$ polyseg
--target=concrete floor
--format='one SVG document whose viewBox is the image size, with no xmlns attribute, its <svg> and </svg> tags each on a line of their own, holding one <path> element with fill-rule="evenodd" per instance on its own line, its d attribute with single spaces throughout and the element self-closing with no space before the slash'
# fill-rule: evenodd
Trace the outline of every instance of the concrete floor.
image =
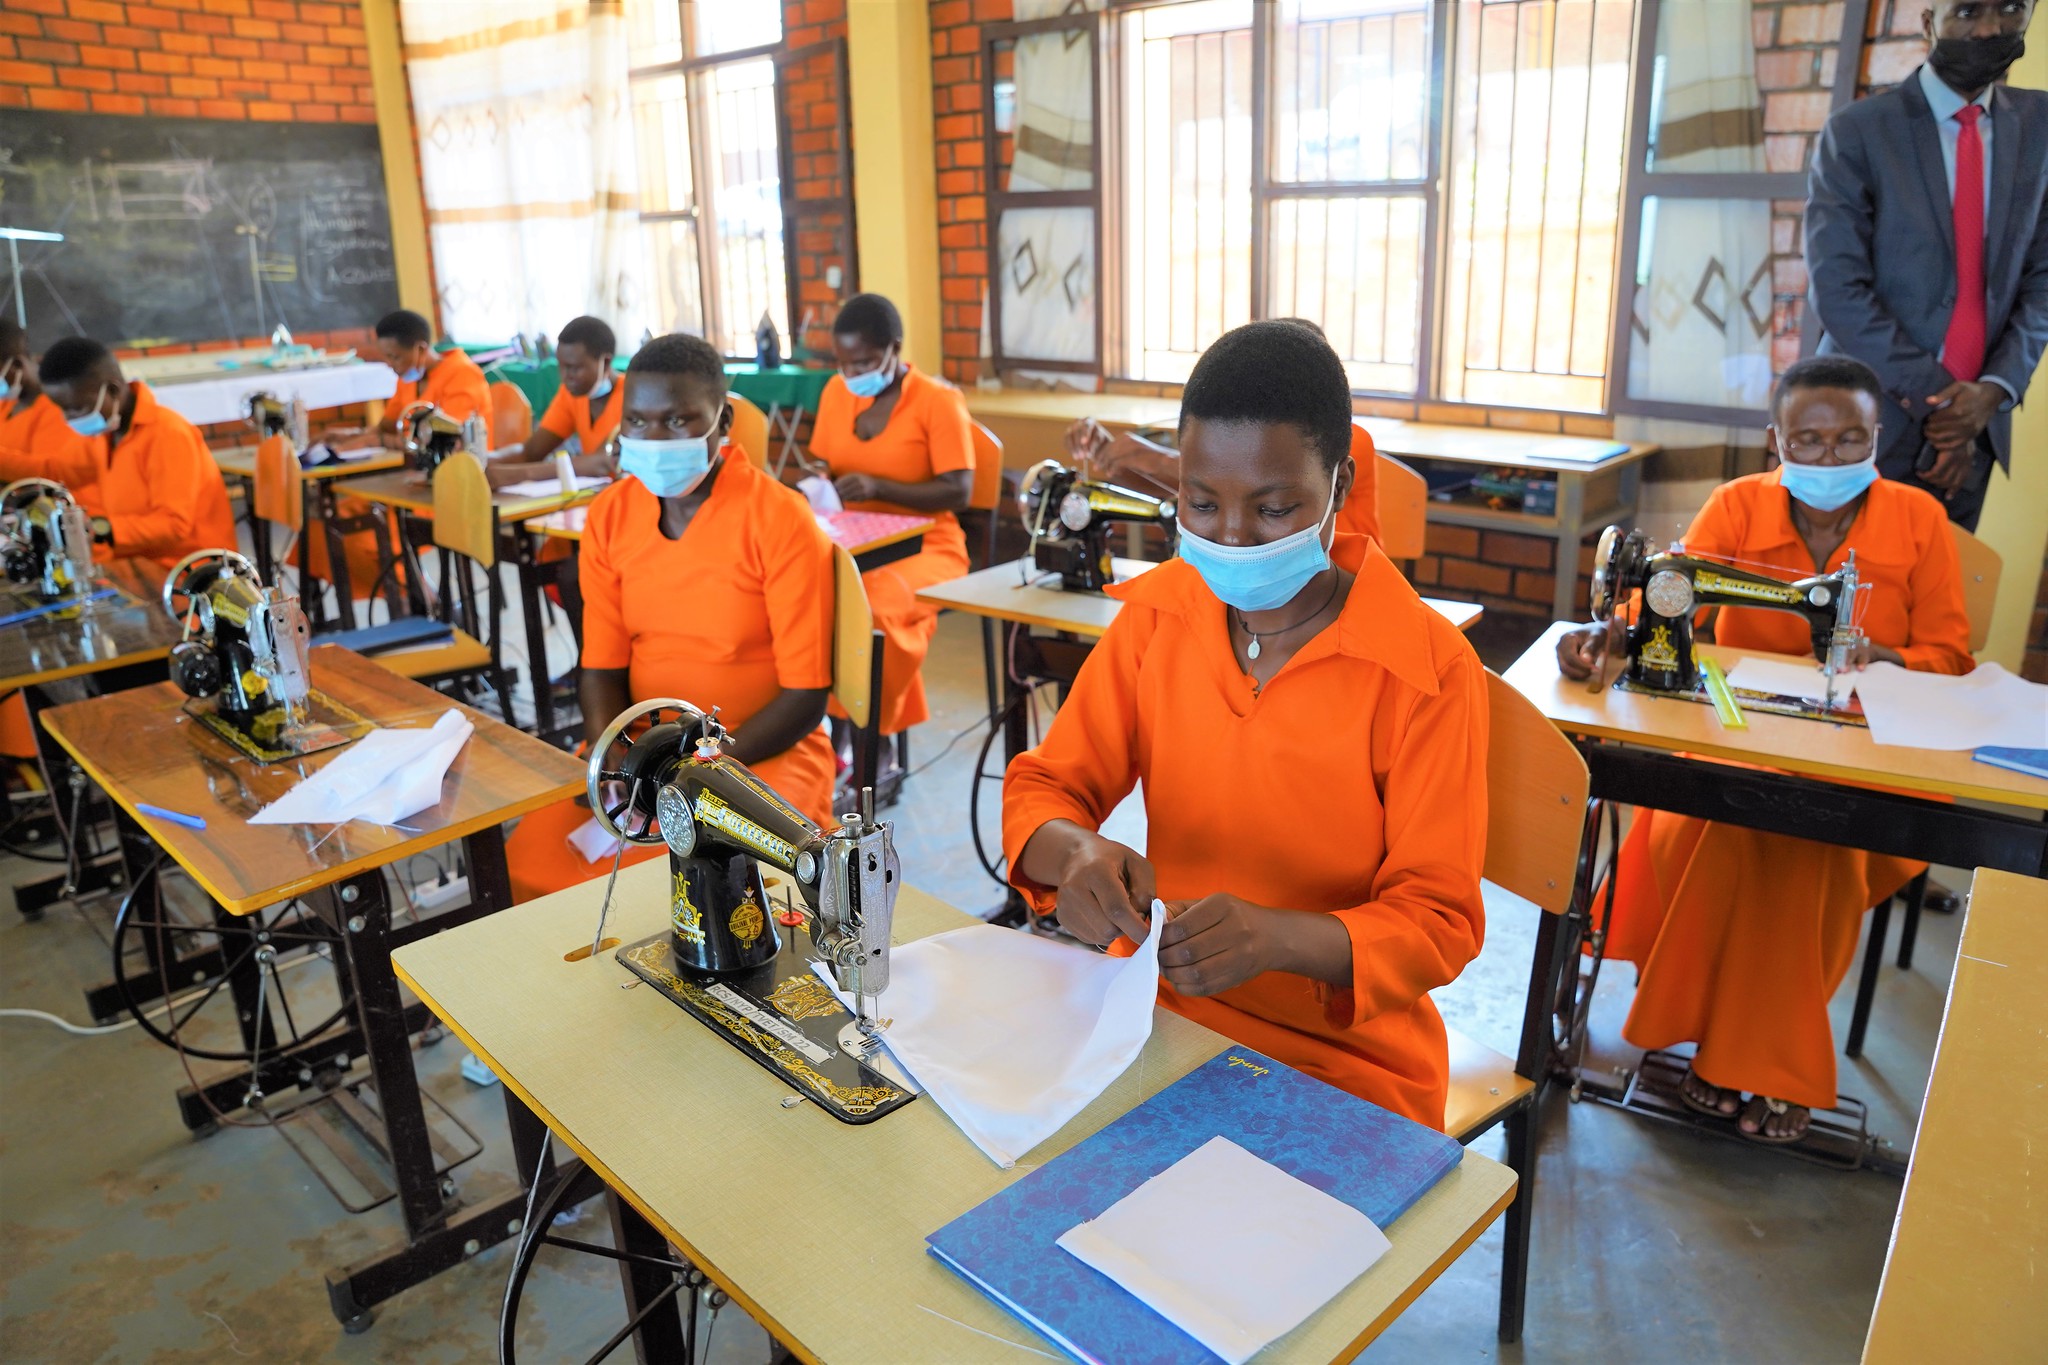
<svg viewBox="0 0 2048 1365">
<path fill-rule="evenodd" d="M 199 1140 L 185 1133 L 170 1096 L 183 1079 L 175 1055 L 135 1029 L 87 1039 L 12 1017 L 0 1023 L 0 1359 L 8 1362 L 465 1361 L 491 1359 L 509 1252 L 501 1246 L 386 1304 L 367 1335 L 344 1337 L 328 1311 L 321 1273 L 393 1241 L 400 1223 L 392 1207 L 348 1217 L 277 1133 L 233 1128 Z M 1662 1126 L 1554 1092 L 1541 1115 L 1528 1318 L 1523 1343 L 1503 1350 L 1494 1337 L 1500 1230 L 1491 1230 L 1367 1352 L 1374 1361 L 1854 1361 L 1860 1350 L 1900 1189 L 1896 1178 L 1822 1170 L 1773 1153 Z M 967 910 L 992 908 L 1000 893 L 975 863 L 962 813 L 980 735 L 971 728 L 984 707 L 978 624 L 947 617 L 926 672 L 935 714 L 913 737 L 913 778 L 893 814 L 908 877 Z M 1872 1127 L 1902 1149 L 1911 1142 L 1960 927 L 1951 917 L 1927 916 L 1912 972 L 1886 967 L 1865 1058 L 1843 1064 L 1841 1087 L 1870 1104 Z M 39 924 L 0 911 L 0 1006 L 41 1008 L 81 1021 L 80 988 L 106 979 L 111 904 L 56 908 Z M 1485 954 L 1437 1000 L 1455 1026 L 1504 1051 L 1513 1051 L 1537 912 L 1495 895 Z M 585 1257 L 559 1260 L 533 1278 L 522 1359 L 579 1359 L 624 1319 L 610 1265 Z M 423 1085 L 485 1140 L 485 1152 L 459 1172 L 465 1190 L 486 1197 L 512 1183 L 499 1094 L 460 1078 L 460 1044 L 443 1040 L 417 1052 Z M 1594 1064 L 1633 1065 L 1618 1033 L 1631 986 L 1625 966 L 1605 973 L 1594 1017 Z M 768 1341 L 736 1308 L 721 1312 L 709 1355 L 714 1362 L 764 1362 Z M 1496 668 L 1513 657 L 1516 633 L 1498 622 L 1480 644 Z M 0 875 L 9 885 L 49 869 L 6 857 Z M 604 1242 L 602 1213 L 593 1206 L 574 1232 Z M 1129 808 L 1116 817 L 1125 837 L 1142 838 L 1142 815 Z M 996 786 L 987 784 L 983 826 L 994 837 Z M 1834 1003 L 1837 1035 L 1845 1028 L 1851 987 Z M 1497 1134 L 1476 1149 L 1501 1156 Z"/>
</svg>

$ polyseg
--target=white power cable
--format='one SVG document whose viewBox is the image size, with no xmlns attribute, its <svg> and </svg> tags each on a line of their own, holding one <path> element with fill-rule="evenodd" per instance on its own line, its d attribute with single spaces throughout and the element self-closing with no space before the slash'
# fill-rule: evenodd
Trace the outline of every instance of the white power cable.
<svg viewBox="0 0 2048 1365">
<path fill-rule="evenodd" d="M 83 1026 L 46 1011 L 27 1008 L 0 1008 L 0 1018 L 15 1018 L 32 1019 L 52 1024 L 73 1035 L 87 1037 L 107 1035 L 135 1027 L 141 1022 L 134 1017 L 105 1026 Z M 168 1012 L 205 993 L 206 988 L 196 988 L 179 997 L 145 1009 L 143 1013 L 152 1016 Z M 290 970 L 316 960 L 327 960 L 323 954 L 313 953 L 274 965 L 276 971 Z"/>
</svg>

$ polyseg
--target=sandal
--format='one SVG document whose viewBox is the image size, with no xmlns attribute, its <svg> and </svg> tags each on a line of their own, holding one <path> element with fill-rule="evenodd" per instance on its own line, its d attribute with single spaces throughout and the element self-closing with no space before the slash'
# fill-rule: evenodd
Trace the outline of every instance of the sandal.
<svg viewBox="0 0 2048 1365">
<path fill-rule="evenodd" d="M 1798 1142 L 1805 1138 L 1810 1128 L 1810 1110 L 1786 1102 L 1757 1094 L 1743 1110 L 1741 1118 L 1755 1123 L 1754 1130 L 1744 1127 L 1738 1121 L 1738 1131 L 1745 1139 L 1769 1145 L 1786 1145 Z M 1768 1134 L 1763 1130 L 1768 1118 L 1786 1114 L 1799 1108 L 1807 1117 L 1792 1133 Z"/>
<path fill-rule="evenodd" d="M 1689 1067 L 1678 1086 L 1678 1097 L 1690 1110 L 1707 1116 L 1728 1119 L 1734 1118 L 1741 1107 L 1740 1091 L 1726 1087 L 1715 1086 Z M 1712 1093 L 1711 1099 L 1695 1095 L 1691 1087 L 1696 1086 Z"/>
</svg>

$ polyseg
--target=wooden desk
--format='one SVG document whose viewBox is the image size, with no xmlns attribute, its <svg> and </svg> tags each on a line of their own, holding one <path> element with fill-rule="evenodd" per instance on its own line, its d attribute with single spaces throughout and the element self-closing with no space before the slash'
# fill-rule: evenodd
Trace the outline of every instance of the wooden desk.
<svg viewBox="0 0 2048 1365">
<path fill-rule="evenodd" d="M 827 535 L 836 543 L 849 551 L 862 573 L 918 553 L 924 536 L 934 523 L 928 518 L 907 517 L 891 518 L 897 523 L 879 534 L 863 536 L 827 516 Z M 528 521 L 526 528 L 546 538 L 578 543 L 583 539 L 588 510 L 584 505 Z M 850 514 L 835 514 L 842 519 Z"/>
<path fill-rule="evenodd" d="M 404 468 L 405 455 L 395 451 L 382 451 L 358 460 L 334 462 L 303 468 L 301 476 L 303 480 L 324 481 L 369 475 Z M 255 446 L 246 446 L 214 451 L 214 457 L 224 476 L 241 479 L 252 484 L 255 477 Z"/>
<path fill-rule="evenodd" d="M 1975 876 L 1929 1086 L 1863 1357 L 1867 1365 L 1914 1365 L 1933 1360 L 2016 1361 L 2041 1358 L 2048 1346 L 2048 1168 L 2043 1149 L 2048 1123 L 2048 882 L 1986 869 Z"/>
<path fill-rule="evenodd" d="M 182 634 L 157 602 L 145 602 L 122 590 L 116 595 L 0 628 L 0 693 L 166 658 Z M 0 616 L 41 605 L 40 598 L 25 588 L 11 584 L 0 588 Z M 110 585 L 104 580 L 98 580 L 94 592 Z"/>
<path fill-rule="evenodd" d="M 401 469 L 358 477 L 344 476 L 338 488 L 342 492 L 428 520 L 433 517 L 433 491 L 427 476 L 416 471 Z M 592 487 L 567 495 L 555 491 L 541 496 L 515 496 L 494 489 L 491 503 L 501 523 L 514 524 L 591 502 L 603 488 Z"/>
<path fill-rule="evenodd" d="M 1056 575 L 1033 573 L 1027 560 L 997 565 L 923 589 L 916 595 L 919 601 L 995 620 L 1059 631 L 1091 639 L 1100 639 L 1122 606 L 1118 600 L 1098 594 L 1066 592 L 1057 586 Z M 1468 630 L 1484 613 L 1481 604 L 1423 598 L 1424 602 L 1462 631 Z M 1150 562 L 1119 558 L 1114 561 L 1118 581 L 1125 581 L 1157 566 Z"/>
<path fill-rule="evenodd" d="M 129 817 L 122 822 L 132 881 L 154 863 L 157 848 L 184 868 L 213 902 L 214 930 L 221 943 L 246 943 L 201 971 L 229 988 L 240 1014 L 246 1065 L 178 1093 L 186 1126 L 198 1130 L 246 1104 L 253 1085 L 273 1101 L 294 1091 L 322 1093 L 356 1057 L 367 1057 L 379 1132 L 407 1233 L 405 1244 L 327 1275 L 330 1300 L 340 1321 L 361 1327 L 375 1304 L 472 1254 L 463 1248 L 502 1241 L 525 1207 L 523 1191 L 467 1205 L 439 1167 L 412 1062 L 410 1037 L 428 1022 L 423 1008 L 404 1004 L 391 965 L 392 949 L 501 910 L 511 902 L 500 823 L 583 790 L 583 765 L 538 741 L 335 646 L 312 650 L 312 682 L 318 689 L 376 722 L 419 727 L 450 708 L 462 709 L 476 730 L 449 770 L 440 804 L 406 818 L 416 833 L 359 823 L 337 827 L 251 826 L 244 818 L 344 751 L 336 749 L 281 766 L 250 761 L 183 713 L 184 697 L 168 683 L 51 708 L 45 726 Z M 399 858 L 459 839 L 463 842 L 472 903 L 463 909 L 397 926 L 383 868 Z M 347 1026 L 307 1037 L 263 990 L 266 947 L 279 954 L 316 950 L 332 957 Z M 284 924 L 274 915 L 237 928 L 237 918 L 298 898 L 313 920 Z M 195 830 L 139 814 L 141 802 L 206 817 L 207 829 Z M 151 971 L 182 985 L 194 979 L 193 957 L 181 957 Z M 169 916 L 157 899 L 125 914 Z M 167 952 L 160 929 L 155 953 Z"/>
<path fill-rule="evenodd" d="M 563 954 L 590 942 L 602 881 L 567 890 L 398 953 L 401 978 L 621 1197 L 780 1340 L 811 1361 L 1017 1361 L 1017 1343 L 1046 1344 L 927 1254 L 923 1238 L 1221 1051 L 1227 1040 L 1162 1009 L 1141 1060 L 1015 1171 L 1001 1171 L 966 1140 L 927 1096 L 867 1127 L 841 1125 L 809 1104 L 781 1108 L 787 1088 L 651 989 L 620 990 L 631 978 L 608 954 L 571 964 Z M 1507 1206 L 1515 1179 L 1505 1167 L 1468 1151 L 1459 1167 L 1387 1230 L 1394 1247 L 1381 1262 L 1275 1349 L 1275 1360 L 1343 1360 L 1362 1349 Z M 608 929 L 629 945 L 666 927 L 666 865 L 659 859 L 621 870 Z M 894 939 L 901 943 L 973 921 L 908 886 L 899 899 Z"/>
<path fill-rule="evenodd" d="M 302 526 L 323 527 L 333 511 L 332 485 L 335 480 L 403 468 L 405 456 L 398 451 L 380 451 L 361 460 L 329 463 L 301 470 Z M 266 526 L 256 515 L 256 446 L 246 446 L 214 451 L 214 457 L 225 478 L 235 481 L 242 493 L 244 521 L 248 528 L 258 572 L 266 583 L 274 581 L 275 564 Z M 310 562 L 310 536 L 302 531 L 299 538 L 300 559 L 299 570 L 304 581 Z M 344 628 L 354 629 L 353 607 L 344 594 L 337 606 Z M 308 606 L 315 617 L 319 614 L 319 594 L 313 594 Z M 337 548 L 339 541 L 330 541 L 330 552 Z"/>
</svg>

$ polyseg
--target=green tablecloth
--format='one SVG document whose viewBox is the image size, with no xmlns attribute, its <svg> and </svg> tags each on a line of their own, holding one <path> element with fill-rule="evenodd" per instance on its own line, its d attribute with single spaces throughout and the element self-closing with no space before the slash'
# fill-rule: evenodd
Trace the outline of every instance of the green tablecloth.
<svg viewBox="0 0 2048 1365">
<path fill-rule="evenodd" d="M 731 390 L 744 396 L 765 411 L 776 406 L 815 414 L 822 391 L 834 371 L 828 368 L 814 368 L 786 365 L 765 371 L 753 363 L 728 363 L 725 368 Z M 507 360 L 488 367 L 491 379 L 515 384 L 526 396 L 537 418 L 546 410 L 560 384 L 558 363 L 553 357 L 543 360 Z M 472 354 L 498 348 L 465 345 L 462 349 Z M 615 368 L 623 373 L 629 360 L 622 356 L 615 359 Z"/>
</svg>

